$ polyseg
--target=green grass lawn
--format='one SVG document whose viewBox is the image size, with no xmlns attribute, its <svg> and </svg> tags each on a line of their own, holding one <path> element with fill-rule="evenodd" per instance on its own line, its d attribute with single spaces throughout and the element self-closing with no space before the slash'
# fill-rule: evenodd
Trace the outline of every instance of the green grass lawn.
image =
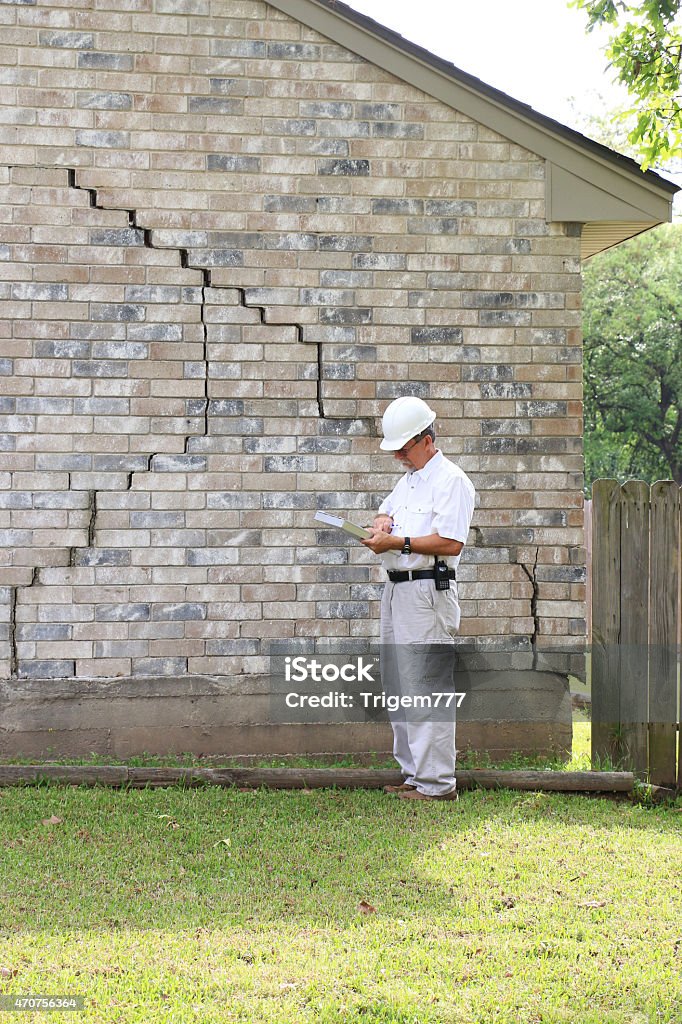
<svg viewBox="0 0 682 1024">
<path fill-rule="evenodd" d="M 412 805 L 373 791 L 241 791 L 218 789 L 111 790 L 46 786 L 0 790 L 2 869 L 0 932 L 0 993 L 85 996 L 84 1012 L 0 1014 L 0 1020 L 116 1022 L 234 1022 L 404 1024 L 646 1024 L 682 1022 L 681 801 L 653 808 L 610 798 L 483 790 L 463 792 L 457 804 Z"/>
</svg>

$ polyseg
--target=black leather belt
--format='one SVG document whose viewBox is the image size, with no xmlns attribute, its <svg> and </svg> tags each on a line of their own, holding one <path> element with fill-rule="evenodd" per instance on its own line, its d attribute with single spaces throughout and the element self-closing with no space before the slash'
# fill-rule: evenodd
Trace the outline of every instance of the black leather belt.
<svg viewBox="0 0 682 1024">
<path fill-rule="evenodd" d="M 425 579 L 435 579 L 435 572 L 432 570 L 421 570 L 401 571 L 395 570 L 393 571 L 388 571 L 388 575 L 389 581 L 396 583 L 404 582 L 412 580 Z M 449 580 L 456 580 L 456 571 L 450 568 L 447 575 Z"/>
</svg>

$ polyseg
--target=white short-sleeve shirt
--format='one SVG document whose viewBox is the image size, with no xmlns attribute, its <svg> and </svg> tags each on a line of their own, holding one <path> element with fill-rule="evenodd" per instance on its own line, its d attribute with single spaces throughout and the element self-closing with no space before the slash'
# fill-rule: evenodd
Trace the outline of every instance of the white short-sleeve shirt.
<svg viewBox="0 0 682 1024">
<path fill-rule="evenodd" d="M 438 450 L 422 469 L 405 473 L 379 508 L 379 513 L 391 515 L 394 522 L 393 533 L 412 538 L 438 533 L 441 537 L 466 543 L 475 505 L 475 489 L 470 479 L 459 467 L 444 457 L 442 451 Z M 403 555 L 397 551 L 390 551 L 381 556 L 385 569 L 412 569 L 433 568 L 434 556 L 414 553 Z M 458 563 L 461 556 L 441 556 L 453 569 Z"/>
</svg>

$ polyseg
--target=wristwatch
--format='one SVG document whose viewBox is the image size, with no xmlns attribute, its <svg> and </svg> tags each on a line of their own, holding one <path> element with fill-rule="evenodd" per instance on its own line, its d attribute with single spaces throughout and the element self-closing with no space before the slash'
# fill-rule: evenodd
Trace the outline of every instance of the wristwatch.
<svg viewBox="0 0 682 1024">
<path fill-rule="evenodd" d="M 404 543 L 400 553 L 407 555 L 411 554 L 411 540 L 409 536 L 404 537 Z"/>
</svg>

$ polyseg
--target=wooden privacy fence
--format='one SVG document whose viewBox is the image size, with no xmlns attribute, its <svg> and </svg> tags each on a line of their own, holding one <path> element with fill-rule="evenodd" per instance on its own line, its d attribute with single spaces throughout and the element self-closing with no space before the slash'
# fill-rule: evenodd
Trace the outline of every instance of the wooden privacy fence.
<svg viewBox="0 0 682 1024">
<path fill-rule="evenodd" d="M 630 481 L 622 486 L 615 480 L 597 480 L 593 486 L 592 515 L 592 765 L 607 755 L 656 785 L 673 786 L 682 783 L 682 772 L 676 767 L 680 713 L 678 674 L 680 623 L 680 488 L 672 481 L 658 482 L 651 486 L 641 481 Z"/>
</svg>

